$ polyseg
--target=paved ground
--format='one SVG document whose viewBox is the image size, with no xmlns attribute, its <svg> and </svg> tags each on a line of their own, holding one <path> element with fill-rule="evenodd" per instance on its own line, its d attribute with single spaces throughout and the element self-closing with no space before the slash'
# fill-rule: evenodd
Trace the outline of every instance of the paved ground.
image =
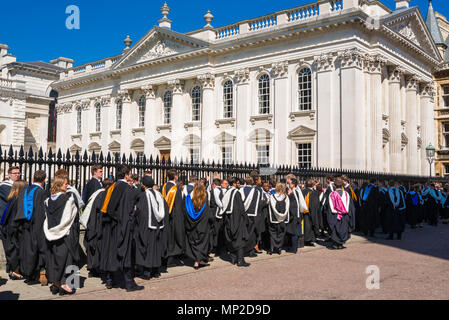
<svg viewBox="0 0 449 320">
<path fill-rule="evenodd" d="M 322 246 L 302 249 L 298 255 L 286 254 L 272 256 L 264 255 L 247 260 L 253 264 L 248 268 L 238 268 L 218 259 L 212 263 L 211 267 L 196 271 L 189 267 L 170 268 L 160 279 L 145 281 L 138 279 L 137 282 L 145 286 L 145 290 L 137 293 L 127 293 L 121 289 L 105 290 L 98 279 L 88 279 L 84 281 L 84 287 L 74 296 L 62 299 L 114 299 L 121 300 L 125 299 L 204 300 L 216 299 L 223 300 L 231 300 L 246 299 L 250 300 L 297 299 L 431 299 L 449 299 L 449 226 L 441 225 L 437 227 L 427 226 L 423 229 L 407 230 L 402 241 L 386 241 L 384 234 L 375 239 L 367 239 L 356 236 L 347 244 L 347 249 L 340 251 L 331 251 Z M 35 286 L 28 286 L 21 281 L 15 282 L 4 280 L 0 289 L 0 299 L 53 299 L 47 287 Z M 376 265 L 380 271 L 380 290 L 370 290 L 366 289 L 366 268 L 371 265 Z M 0 277 L 6 279 L 6 274 L 1 272 Z M 86 270 L 81 271 L 82 276 L 86 277 Z"/>
</svg>

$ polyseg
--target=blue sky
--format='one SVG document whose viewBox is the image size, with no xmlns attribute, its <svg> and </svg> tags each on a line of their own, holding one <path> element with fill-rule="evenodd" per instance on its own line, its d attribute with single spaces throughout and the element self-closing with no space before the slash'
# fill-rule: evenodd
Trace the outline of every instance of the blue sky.
<svg viewBox="0 0 449 320">
<path fill-rule="evenodd" d="M 0 43 L 6 44 L 11 48 L 10 52 L 18 57 L 18 61 L 36 61 L 41 60 L 47 62 L 60 56 L 71 58 L 75 60 L 75 65 L 80 65 L 84 63 L 119 54 L 124 47 L 123 41 L 128 33 L 135 43 L 156 24 L 161 17 L 160 8 L 163 4 L 163 0 L 128 0 L 124 1 L 108 0 L 43 0 L 39 1 L 19 0 L 2 3 L 1 8 L 9 14 L 2 14 L 2 19 L 0 23 Z M 212 26 L 217 27 L 281 10 L 313 2 L 312 0 L 278 0 L 274 1 L 262 0 L 236 0 L 218 1 L 196 0 L 166 0 L 171 10 L 169 17 L 173 21 L 172 29 L 179 32 L 185 32 L 201 28 L 205 25 L 203 16 L 209 9 L 215 17 Z M 68 5 L 77 5 L 80 10 L 80 30 L 68 30 L 65 25 L 66 20 L 69 15 L 65 13 Z M 449 16 L 449 2 L 445 0 L 433 0 L 433 8 L 444 15 Z M 411 0 L 411 6 L 419 6 L 425 19 L 428 6 L 428 0 Z M 393 10 L 395 6 L 394 0 L 381 0 Z"/>
</svg>

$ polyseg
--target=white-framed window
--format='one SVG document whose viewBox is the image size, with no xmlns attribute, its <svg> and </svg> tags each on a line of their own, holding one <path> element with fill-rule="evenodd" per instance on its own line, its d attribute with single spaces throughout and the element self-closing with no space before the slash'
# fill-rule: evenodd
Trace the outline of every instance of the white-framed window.
<svg viewBox="0 0 449 320">
<path fill-rule="evenodd" d="M 191 93 L 192 111 L 192 121 L 200 121 L 201 119 L 201 87 L 197 86 L 192 89 Z"/>
<path fill-rule="evenodd" d="M 443 106 L 445 107 L 449 107 L 449 85 L 442 85 L 442 90 Z"/>
<path fill-rule="evenodd" d="M 138 114 L 139 118 L 139 127 L 141 128 L 145 127 L 145 121 L 146 103 L 146 98 L 145 96 L 141 96 L 138 102 L 139 110 Z"/>
<path fill-rule="evenodd" d="M 122 100 L 120 100 L 117 102 L 116 113 L 116 130 L 121 130 L 122 120 L 123 103 Z"/>
<path fill-rule="evenodd" d="M 264 74 L 259 77 L 258 84 L 258 90 L 259 110 L 259 114 L 269 114 L 270 112 L 270 78 L 268 74 Z"/>
<path fill-rule="evenodd" d="M 79 108 L 77 110 L 77 134 L 81 134 L 82 128 L 82 110 L 83 109 Z"/>
<path fill-rule="evenodd" d="M 445 148 L 449 148 L 449 122 L 444 122 L 443 124 L 442 122 L 442 126 L 443 140 L 444 146 Z"/>
<path fill-rule="evenodd" d="M 224 83 L 223 88 L 223 118 L 227 119 L 233 117 L 233 83 L 230 79 Z"/>
<path fill-rule="evenodd" d="M 233 157 L 232 146 L 225 146 L 223 147 L 222 148 L 222 160 L 223 164 L 227 165 L 228 164 L 233 164 Z"/>
<path fill-rule="evenodd" d="M 297 157 L 298 166 L 301 168 L 311 168 L 312 166 L 312 144 L 310 143 L 298 143 L 297 146 L 297 153 L 298 159 Z"/>
<path fill-rule="evenodd" d="M 189 153 L 190 151 L 190 159 L 191 163 L 195 164 L 199 164 L 200 162 L 200 149 L 198 148 L 190 148 Z"/>
<path fill-rule="evenodd" d="M 258 164 L 263 164 L 261 165 L 269 164 L 269 149 L 270 151 L 269 145 L 258 145 L 256 146 L 257 156 L 257 160 Z"/>
<path fill-rule="evenodd" d="M 101 130 L 101 105 L 99 102 L 95 107 L 96 115 L 95 120 L 96 118 L 95 124 L 96 122 L 96 132 L 100 132 Z"/>
<path fill-rule="evenodd" d="M 444 176 L 449 175 L 449 164 L 447 163 L 445 164 L 444 165 L 444 175 L 446 175 Z"/>
<path fill-rule="evenodd" d="M 299 70 L 298 75 L 298 105 L 300 111 L 306 111 L 312 109 L 312 77 L 311 68 L 306 67 Z"/>
<path fill-rule="evenodd" d="M 171 118 L 172 100 L 172 95 L 171 91 L 167 91 L 164 95 L 163 97 L 164 111 L 164 124 L 170 124 L 171 122 Z"/>
</svg>

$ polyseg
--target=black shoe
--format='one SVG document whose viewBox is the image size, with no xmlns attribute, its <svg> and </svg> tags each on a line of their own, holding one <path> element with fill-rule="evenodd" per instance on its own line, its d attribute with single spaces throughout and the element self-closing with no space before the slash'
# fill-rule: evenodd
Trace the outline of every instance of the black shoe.
<svg viewBox="0 0 449 320">
<path fill-rule="evenodd" d="M 25 280 L 25 283 L 30 286 L 35 285 L 41 284 L 40 283 L 40 281 L 38 280 Z"/>
<path fill-rule="evenodd" d="M 113 283 L 110 281 L 106 281 L 106 287 L 109 291 L 110 290 L 113 288 Z"/>
<path fill-rule="evenodd" d="M 161 273 L 155 273 L 150 277 L 157 279 L 161 277 Z"/>
<path fill-rule="evenodd" d="M 274 253 L 271 251 L 267 251 L 268 256 L 269 255 L 272 255 Z"/>
<path fill-rule="evenodd" d="M 237 265 L 239 267 L 249 267 L 250 265 L 250 263 L 248 263 L 244 260 L 242 260 L 238 262 Z"/>
<path fill-rule="evenodd" d="M 59 292 L 59 287 L 55 286 L 56 285 L 52 285 L 50 288 L 50 290 L 53 295 L 57 295 Z"/>
<path fill-rule="evenodd" d="M 127 288 L 126 291 L 129 292 L 140 291 L 144 289 L 144 286 L 140 286 L 136 284 L 136 285 L 130 288 Z"/>
<path fill-rule="evenodd" d="M 256 251 L 252 251 L 249 255 L 250 258 L 254 258 L 259 256 L 254 252 Z"/>
<path fill-rule="evenodd" d="M 61 296 L 68 295 L 72 295 L 76 292 L 75 291 L 73 288 L 71 292 L 66 291 L 66 290 L 61 287 L 59 289 L 59 295 Z"/>
<path fill-rule="evenodd" d="M 332 244 L 332 245 L 327 248 L 330 250 L 339 250 L 339 248 L 337 244 L 335 243 Z"/>
<path fill-rule="evenodd" d="M 144 280 L 150 280 L 151 278 L 151 274 L 148 272 L 144 272 L 140 278 Z"/>
<path fill-rule="evenodd" d="M 307 242 L 306 244 L 305 242 L 305 246 L 311 247 L 315 247 L 314 243 L 312 242 Z"/>
</svg>

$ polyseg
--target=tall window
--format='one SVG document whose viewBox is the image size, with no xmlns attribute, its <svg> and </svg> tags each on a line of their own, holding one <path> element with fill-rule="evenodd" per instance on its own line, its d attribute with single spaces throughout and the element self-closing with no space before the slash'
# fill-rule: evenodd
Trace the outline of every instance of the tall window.
<svg viewBox="0 0 449 320">
<path fill-rule="evenodd" d="M 443 128 L 443 140 L 444 146 L 445 148 L 449 148 L 449 122 L 447 122 L 442 124 Z"/>
<path fill-rule="evenodd" d="M 49 113 L 48 136 L 48 142 L 56 142 L 56 127 L 57 115 L 55 106 L 55 102 L 51 102 L 50 104 Z"/>
<path fill-rule="evenodd" d="M 312 108 L 312 83 L 311 70 L 308 68 L 304 68 L 299 71 L 298 76 L 298 86 L 299 108 L 300 111 L 311 110 Z"/>
<path fill-rule="evenodd" d="M 81 134 L 82 124 L 82 110 L 83 109 L 79 108 L 77 110 L 77 134 Z"/>
<path fill-rule="evenodd" d="M 172 95 L 171 91 L 167 91 L 163 97 L 164 109 L 164 124 L 170 124 L 171 122 L 171 118 L 172 100 Z"/>
<path fill-rule="evenodd" d="M 445 176 L 449 175 L 449 164 L 444 164 L 444 174 Z"/>
<path fill-rule="evenodd" d="M 198 86 L 197 86 L 193 88 L 191 93 L 192 105 L 192 121 L 200 121 L 201 105 L 201 88 Z"/>
<path fill-rule="evenodd" d="M 194 164 L 199 164 L 200 160 L 200 157 L 199 148 L 191 148 L 190 151 L 190 161 Z"/>
<path fill-rule="evenodd" d="M 257 148 L 257 160 L 258 164 L 263 164 L 261 165 L 268 164 L 269 164 L 269 145 L 259 145 L 255 148 Z"/>
<path fill-rule="evenodd" d="M 442 88 L 443 105 L 445 107 L 449 107 L 449 85 L 443 85 Z"/>
<path fill-rule="evenodd" d="M 232 148 L 233 147 L 222 147 L 222 158 L 223 164 L 231 164 L 233 163 Z"/>
<path fill-rule="evenodd" d="M 311 168 L 312 164 L 312 147 L 311 143 L 306 143 L 304 144 L 297 144 L 298 160 L 298 166 L 301 168 Z"/>
<path fill-rule="evenodd" d="M 122 120 L 122 115 L 123 105 L 122 100 L 120 100 L 117 102 L 116 117 L 116 130 L 121 130 Z"/>
<path fill-rule="evenodd" d="M 225 82 L 223 89 L 223 104 L 224 108 L 223 117 L 226 118 L 232 118 L 233 116 L 233 82 L 229 80 Z"/>
<path fill-rule="evenodd" d="M 259 92 L 259 114 L 269 114 L 270 112 L 270 77 L 266 74 L 265 74 L 260 77 L 258 82 Z"/>
<path fill-rule="evenodd" d="M 96 113 L 96 132 L 100 132 L 101 130 L 101 106 L 98 102 L 95 107 Z"/>
<path fill-rule="evenodd" d="M 146 104 L 146 100 L 145 96 L 141 96 L 138 102 L 139 110 L 139 127 L 141 128 L 145 127 L 145 118 Z"/>
</svg>

